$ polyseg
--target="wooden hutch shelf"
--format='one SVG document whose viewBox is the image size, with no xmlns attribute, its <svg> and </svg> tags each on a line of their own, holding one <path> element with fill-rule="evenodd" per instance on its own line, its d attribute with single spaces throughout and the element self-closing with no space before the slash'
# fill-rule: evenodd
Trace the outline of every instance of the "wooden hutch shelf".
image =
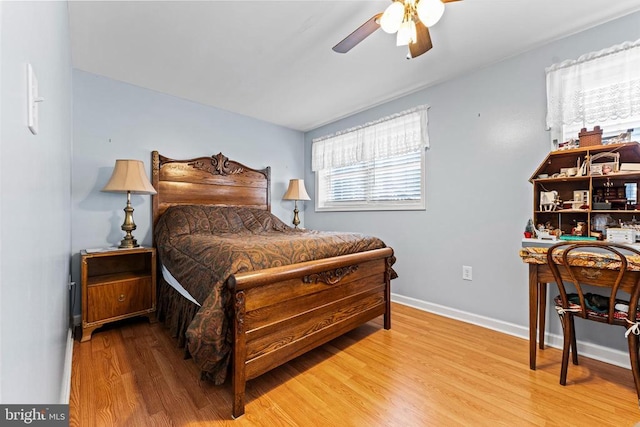
<svg viewBox="0 0 640 427">
<path fill-rule="evenodd" d="M 640 206 L 637 194 L 640 183 L 640 171 L 619 171 L 623 164 L 636 164 L 640 170 L 640 144 L 636 142 L 616 144 L 592 146 L 582 148 L 554 151 L 548 154 L 529 180 L 533 185 L 533 225 L 548 224 L 553 228 L 562 230 L 562 234 L 570 234 L 579 221 L 586 224 L 584 235 L 591 236 L 604 231 L 594 229 L 602 225 L 593 223 L 597 215 L 608 215 L 609 225 L 633 222 L 637 220 L 640 230 Z M 559 203 L 554 206 L 540 204 L 543 192 L 556 192 Z M 619 156 L 615 161 L 609 155 Z"/>
</svg>

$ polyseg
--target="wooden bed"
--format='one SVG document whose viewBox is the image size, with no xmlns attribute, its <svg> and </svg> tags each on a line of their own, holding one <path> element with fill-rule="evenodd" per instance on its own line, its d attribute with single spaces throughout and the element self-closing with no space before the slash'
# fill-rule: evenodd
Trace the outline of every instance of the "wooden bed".
<svg viewBox="0 0 640 427">
<path fill-rule="evenodd" d="M 225 282 L 230 292 L 234 309 L 232 322 L 233 334 L 231 367 L 233 400 L 232 417 L 244 415 L 246 382 L 379 316 L 384 316 L 384 329 L 390 329 L 390 281 L 392 277 L 393 249 L 386 247 L 368 251 L 231 275 Z M 271 211 L 270 168 L 256 170 L 229 159 L 222 154 L 185 160 L 170 159 L 154 151 L 152 155 L 152 181 L 157 193 L 153 198 L 153 218 L 154 226 L 166 209 L 175 205 L 213 205 L 247 207 Z"/>
</svg>

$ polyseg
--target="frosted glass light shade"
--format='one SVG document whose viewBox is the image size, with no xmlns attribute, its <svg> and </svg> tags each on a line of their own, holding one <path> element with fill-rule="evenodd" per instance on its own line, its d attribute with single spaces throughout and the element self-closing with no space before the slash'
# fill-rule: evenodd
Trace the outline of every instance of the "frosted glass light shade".
<svg viewBox="0 0 640 427">
<path fill-rule="evenodd" d="M 411 19 L 402 23 L 399 30 L 398 29 L 396 44 L 398 46 L 403 46 L 407 45 L 416 41 L 417 38 L 415 22 Z"/>
<path fill-rule="evenodd" d="M 430 27 L 436 24 L 441 18 L 444 12 L 445 6 L 440 0 L 420 0 L 417 6 L 417 12 L 419 18 L 426 27 Z"/>
<path fill-rule="evenodd" d="M 397 32 L 401 25 L 404 17 L 404 4 L 399 1 L 395 1 L 387 7 L 382 16 L 380 20 L 380 25 L 382 29 L 386 32 L 391 34 Z"/>
</svg>

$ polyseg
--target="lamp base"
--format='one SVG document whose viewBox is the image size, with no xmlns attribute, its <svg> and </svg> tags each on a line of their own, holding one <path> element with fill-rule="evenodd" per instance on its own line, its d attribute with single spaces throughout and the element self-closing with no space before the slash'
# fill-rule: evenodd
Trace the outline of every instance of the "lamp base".
<svg viewBox="0 0 640 427">
<path fill-rule="evenodd" d="M 137 242 L 137 240 L 131 236 L 126 236 L 126 237 L 122 239 L 119 248 L 129 248 L 127 249 L 135 248 L 140 246 Z"/>
<path fill-rule="evenodd" d="M 297 208 L 297 201 L 294 201 L 295 206 L 294 211 L 294 216 L 293 220 L 294 228 L 298 228 L 298 226 L 300 223 L 299 215 L 298 214 L 299 212 Z"/>
<path fill-rule="evenodd" d="M 127 204 L 124 210 L 125 214 L 125 218 L 121 228 L 126 234 L 118 248 L 132 248 L 139 247 L 137 240 L 133 237 L 132 233 L 136 228 L 133 218 L 133 214 L 134 210 L 131 205 L 130 197 L 130 193 L 128 190 L 127 195 Z"/>
</svg>

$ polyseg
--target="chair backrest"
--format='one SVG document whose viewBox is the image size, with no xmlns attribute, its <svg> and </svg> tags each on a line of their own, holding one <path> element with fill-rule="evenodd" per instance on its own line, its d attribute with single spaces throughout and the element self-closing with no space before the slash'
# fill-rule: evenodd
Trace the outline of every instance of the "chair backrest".
<svg viewBox="0 0 640 427">
<path fill-rule="evenodd" d="M 607 323 L 613 324 L 616 299 L 619 290 L 630 294 L 628 313 L 636 313 L 640 291 L 640 272 L 629 273 L 627 255 L 635 255 L 640 256 L 640 251 L 624 245 L 605 242 L 583 241 L 579 242 L 561 242 L 549 248 L 547 252 L 547 262 L 558 286 L 564 310 L 570 308 L 567 289 L 565 282 L 572 284 L 579 298 L 579 303 L 582 308 L 581 312 L 574 314 L 587 318 L 584 284 L 604 288 L 602 293 L 608 300 Z M 631 314 L 629 319 L 635 321 L 635 317 Z"/>
</svg>

